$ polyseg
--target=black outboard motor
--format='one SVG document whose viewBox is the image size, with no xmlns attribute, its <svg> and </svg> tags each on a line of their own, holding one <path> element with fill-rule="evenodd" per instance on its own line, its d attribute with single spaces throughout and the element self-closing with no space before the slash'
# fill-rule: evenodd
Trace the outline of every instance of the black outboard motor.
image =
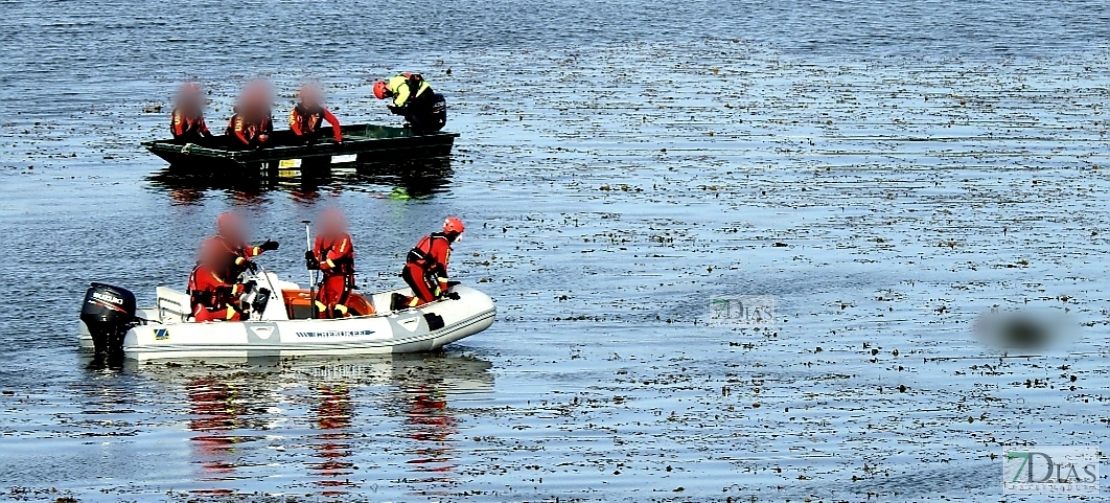
<svg viewBox="0 0 1110 503">
<path fill-rule="evenodd" d="M 85 297 L 80 317 L 90 331 L 97 354 L 118 354 L 122 352 L 124 335 L 135 324 L 136 302 L 135 296 L 126 289 L 99 283 L 92 283 Z"/>
</svg>

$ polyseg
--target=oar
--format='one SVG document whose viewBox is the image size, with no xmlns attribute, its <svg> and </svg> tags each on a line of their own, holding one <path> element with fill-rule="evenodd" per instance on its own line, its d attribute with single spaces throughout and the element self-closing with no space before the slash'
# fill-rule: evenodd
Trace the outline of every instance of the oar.
<svg viewBox="0 0 1110 503">
<path fill-rule="evenodd" d="M 310 294 L 311 296 L 310 303 L 313 315 L 311 317 L 316 318 L 315 290 L 316 282 L 316 271 L 312 269 L 309 269 L 310 279 Z M 306 245 L 307 251 L 311 253 L 313 249 L 311 237 L 311 222 L 308 220 L 301 221 L 305 224 L 306 236 Z"/>
</svg>

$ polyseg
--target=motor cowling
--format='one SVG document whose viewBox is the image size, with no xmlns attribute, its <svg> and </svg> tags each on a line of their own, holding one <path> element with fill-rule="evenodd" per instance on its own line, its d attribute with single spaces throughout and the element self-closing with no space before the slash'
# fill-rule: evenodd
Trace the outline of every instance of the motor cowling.
<svg viewBox="0 0 1110 503">
<path fill-rule="evenodd" d="M 134 294 L 122 288 L 100 283 L 92 283 L 85 296 L 80 317 L 89 330 L 97 353 L 115 353 L 122 352 L 123 338 L 126 333 L 135 323 L 136 301 Z"/>
</svg>

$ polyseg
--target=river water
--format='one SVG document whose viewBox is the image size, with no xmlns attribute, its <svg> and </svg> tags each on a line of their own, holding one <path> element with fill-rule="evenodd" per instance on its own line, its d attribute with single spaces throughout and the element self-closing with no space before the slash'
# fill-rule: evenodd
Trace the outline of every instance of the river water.
<svg viewBox="0 0 1110 503">
<path fill-rule="evenodd" d="M 1108 3 L 1092 1 L 935 1 L 439 2 L 117 2 L 0 0 L 5 22 L 0 77 L 0 246 L 6 307 L 0 317 L 0 501 L 165 501 L 213 500 L 304 501 L 985 501 L 999 499 L 1002 444 L 1097 445 L 1110 431 L 1107 325 L 1107 175 Z M 81 294 L 93 279 L 127 286 L 149 304 L 157 284 L 184 285 L 197 243 L 229 208 L 248 214 L 254 236 L 284 243 L 263 265 L 301 282 L 299 223 L 328 206 L 341 206 L 352 222 L 362 289 L 392 287 L 405 250 L 450 213 L 469 224 L 451 265 L 457 276 L 497 298 L 499 317 L 493 327 L 438 354 L 399 358 L 235 362 L 94 369 L 76 349 L 75 324 Z M 368 91 L 372 80 L 402 70 L 420 70 L 451 102 L 450 130 L 462 133 L 451 159 L 336 177 L 321 184 L 266 187 L 174 178 L 138 142 L 165 136 L 169 98 L 181 80 L 196 78 L 210 91 L 209 122 L 221 127 L 238 86 L 258 75 L 275 81 L 282 114 L 302 79 L 319 78 L 336 113 L 347 122 L 394 122 Z M 973 326 L 990 311 L 1056 316 L 1062 340 L 1045 349 L 1010 351 L 983 344 Z M 740 294 L 773 301 L 771 326 L 712 322 L 711 300 Z"/>
</svg>

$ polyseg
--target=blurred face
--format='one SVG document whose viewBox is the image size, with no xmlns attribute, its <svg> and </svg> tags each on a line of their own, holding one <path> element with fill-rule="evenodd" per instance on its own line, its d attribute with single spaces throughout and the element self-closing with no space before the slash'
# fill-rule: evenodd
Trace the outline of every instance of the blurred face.
<svg viewBox="0 0 1110 503">
<path fill-rule="evenodd" d="M 241 220 L 236 216 L 231 213 L 220 218 L 218 222 L 218 234 L 225 238 L 234 242 L 241 242 L 245 240 L 245 237 Z"/>
<path fill-rule="evenodd" d="M 200 108 L 203 102 L 203 95 L 198 86 L 194 85 L 185 85 L 178 93 L 176 99 L 177 106 L 182 108 L 193 109 Z"/>
<path fill-rule="evenodd" d="M 320 224 L 322 232 L 326 234 L 338 234 L 345 233 L 347 229 L 345 217 L 338 210 L 329 210 L 322 215 Z"/>
<path fill-rule="evenodd" d="M 205 266 L 214 269 L 223 268 L 224 253 L 217 244 L 211 243 L 206 243 L 201 247 L 200 256 L 200 262 Z"/>
<path fill-rule="evenodd" d="M 299 96 L 300 96 L 300 102 L 307 108 L 313 108 L 322 104 L 322 94 L 315 86 L 306 86 L 301 89 Z"/>
<path fill-rule="evenodd" d="M 239 103 L 240 110 L 245 113 L 255 115 L 260 114 L 264 114 L 270 109 L 271 97 L 270 85 L 266 82 L 261 80 L 257 80 L 249 83 L 245 86 L 240 98 Z"/>
</svg>

